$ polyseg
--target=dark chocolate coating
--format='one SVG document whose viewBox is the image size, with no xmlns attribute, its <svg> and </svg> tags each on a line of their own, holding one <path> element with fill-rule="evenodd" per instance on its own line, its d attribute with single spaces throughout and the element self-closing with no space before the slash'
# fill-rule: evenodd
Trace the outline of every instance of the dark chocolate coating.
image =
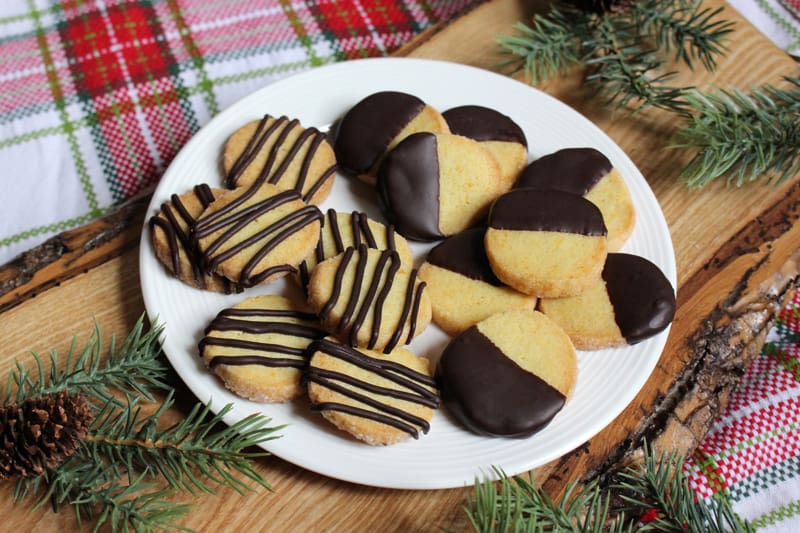
<svg viewBox="0 0 800 533">
<path fill-rule="evenodd" d="M 439 180 L 438 143 L 436 135 L 428 132 L 421 132 L 409 136 L 399 143 L 386 157 L 380 166 L 378 174 L 377 187 L 381 207 L 386 217 L 399 233 L 410 239 L 424 241 L 438 240 L 444 236 L 439 228 Z"/>
<path fill-rule="evenodd" d="M 425 106 L 424 102 L 415 96 L 400 92 L 386 91 L 372 94 L 366 97 L 353 106 L 340 121 L 337 129 L 334 147 L 338 164 L 346 171 L 357 174 L 366 173 L 376 164 L 391 142 L 413 118 L 417 116 Z"/>
<path fill-rule="evenodd" d="M 566 397 L 539 377 L 523 369 L 506 355 L 473 325 L 453 339 L 444 350 L 437 369 L 437 375 L 442 401 L 449 411 L 470 430 L 479 434 L 492 436 L 525 437 L 537 432 L 547 425 L 565 404 Z"/>
<path fill-rule="evenodd" d="M 499 197 L 492 206 L 489 216 L 489 226 L 494 229 L 533 231 L 549 231 L 571 233 L 590 236 L 606 235 L 607 231 L 601 211 L 591 202 L 580 196 L 556 190 L 539 190 L 526 188 L 513 190 Z"/>
<path fill-rule="evenodd" d="M 610 253 L 607 258 L 602 274 L 608 295 L 614 310 L 616 322 L 628 344 L 635 344 L 664 330 L 673 321 L 676 302 L 673 288 L 659 268 L 647 259 L 635 255 L 622 253 Z"/>
<path fill-rule="evenodd" d="M 460 274 L 474 280 L 481 281 L 496 286 L 504 285 L 492 271 L 485 252 L 484 243 L 485 228 L 473 228 L 448 238 L 437 245 L 428 254 L 426 261 L 432 265 Z"/>
<path fill-rule="evenodd" d="M 532 188 L 548 190 L 558 190 L 582 196 L 589 192 L 598 182 L 612 170 L 612 164 L 602 153 L 592 148 L 566 148 L 544 156 L 530 163 L 520 174 L 514 188 Z"/>
<path fill-rule="evenodd" d="M 475 105 L 466 105 L 446 110 L 443 115 L 450 129 L 451 133 L 468 137 L 477 141 L 492 141 L 513 142 L 521 144 L 527 148 L 527 141 L 523 131 L 511 118 L 493 109 Z"/>
</svg>

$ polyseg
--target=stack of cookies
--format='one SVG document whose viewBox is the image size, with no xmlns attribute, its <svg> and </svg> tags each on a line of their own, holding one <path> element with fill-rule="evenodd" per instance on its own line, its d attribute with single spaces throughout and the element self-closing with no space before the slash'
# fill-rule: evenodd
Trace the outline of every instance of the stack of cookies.
<svg viewBox="0 0 800 533">
<path fill-rule="evenodd" d="M 234 131 L 223 148 L 221 187 L 200 186 L 171 198 L 150 221 L 156 255 L 173 275 L 199 289 L 237 293 L 288 275 L 306 294 L 304 302 L 273 295 L 251 297 L 220 313 L 206 328 L 199 350 L 205 364 L 236 394 L 256 401 L 279 402 L 307 396 L 313 409 L 339 428 L 369 444 L 390 444 L 426 433 L 441 397 L 449 412 L 469 429 L 482 435 L 524 437 L 543 429 L 567 402 L 577 377 L 576 349 L 596 349 L 635 343 L 664 330 L 674 314 L 674 291 L 659 269 L 644 258 L 619 252 L 634 228 L 634 208 L 623 178 L 604 155 L 591 148 L 567 148 L 529 162 L 528 144 L 522 128 L 509 117 L 487 107 L 468 105 L 440 111 L 414 95 L 388 90 L 358 100 L 337 122 L 329 137 L 290 118 L 265 116 Z M 333 187 L 336 170 L 372 186 L 383 220 L 373 219 L 358 211 L 319 210 Z M 452 337 L 435 366 L 406 348 L 432 321 Z M 436 243 L 416 266 L 408 240 Z"/>
</svg>

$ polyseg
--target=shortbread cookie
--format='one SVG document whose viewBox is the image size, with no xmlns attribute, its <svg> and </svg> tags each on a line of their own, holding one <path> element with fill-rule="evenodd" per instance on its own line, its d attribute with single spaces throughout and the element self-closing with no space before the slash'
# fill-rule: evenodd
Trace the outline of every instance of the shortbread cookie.
<svg viewBox="0 0 800 533">
<path fill-rule="evenodd" d="M 304 306 L 277 295 L 264 295 L 248 298 L 231 308 L 222 310 L 208 326 L 199 345 L 200 354 L 208 368 L 222 379 L 226 387 L 238 395 L 251 400 L 263 402 L 281 402 L 294 398 L 304 391 L 301 381 L 302 372 L 307 366 L 309 357 L 308 348 L 311 342 L 325 337 L 326 333 L 321 327 L 316 316 Z"/>
<path fill-rule="evenodd" d="M 310 306 L 319 316 L 328 331 L 350 345 L 389 352 L 399 345 L 408 343 L 425 329 L 431 320 L 431 306 L 429 298 L 425 291 L 425 283 L 418 279 L 416 270 L 403 264 L 398 254 L 388 250 L 381 251 L 369 249 L 362 243 L 358 249 L 348 248 L 344 253 L 322 262 L 312 271 L 308 287 L 308 298 Z"/>
<path fill-rule="evenodd" d="M 315 247 L 319 237 L 321 213 L 316 206 L 304 203 L 296 191 L 282 191 L 276 185 L 264 184 L 257 188 L 239 188 L 225 193 L 208 206 L 196 223 L 194 233 L 206 268 L 237 282 L 241 286 L 248 287 L 268 282 L 292 272 L 296 272 L 299 264 Z"/>
<path fill-rule="evenodd" d="M 367 183 L 374 184 L 376 171 L 383 156 L 405 138 L 417 132 L 448 132 L 447 123 L 438 111 L 416 96 L 396 91 L 386 91 L 372 94 L 366 97 L 353 106 L 340 120 L 336 129 L 335 140 L 335 149 L 338 162 L 343 170 L 359 177 Z"/>
<path fill-rule="evenodd" d="M 449 126 L 451 133 L 468 137 L 478 141 L 494 155 L 500 165 L 500 173 L 504 191 L 509 190 L 514 184 L 520 171 L 527 163 L 528 155 L 528 149 L 527 140 L 523 131 L 518 124 L 509 117 L 493 109 L 476 105 L 466 105 L 446 110 L 443 115 Z"/>
<path fill-rule="evenodd" d="M 225 174 L 225 184 L 228 188 L 247 187 L 269 182 L 283 190 L 296 190 L 304 201 L 318 205 L 327 198 L 334 182 L 336 163 L 334 152 L 325 134 L 314 128 L 303 128 L 297 119 L 290 119 L 285 116 L 278 118 L 266 115 L 260 120 L 247 123 L 232 134 L 227 141 L 224 149 L 222 161 Z"/>
<path fill-rule="evenodd" d="M 329 209 L 322 221 L 322 226 L 320 238 L 314 251 L 299 266 L 299 281 L 303 287 L 307 286 L 311 271 L 320 262 L 344 252 L 347 247 L 357 248 L 363 243 L 370 248 L 381 250 L 392 250 L 398 253 L 402 262 L 413 267 L 413 256 L 406 240 L 394 230 L 393 226 L 384 224 L 371 219 L 363 212 L 340 213 L 333 209 Z"/>
<path fill-rule="evenodd" d="M 672 322 L 675 310 L 675 296 L 672 286 L 658 267 L 646 259 L 635 255 L 620 253 L 609 253 L 600 279 L 579 295 L 561 299 L 543 299 L 540 303 L 540 310 L 561 326 L 570 337 L 577 349 L 591 350 L 637 343 L 662 331 Z"/>
<path fill-rule="evenodd" d="M 616 251 L 620 249 L 631 234 L 635 224 L 635 211 L 629 191 L 620 173 L 602 153 L 592 148 L 566 148 L 544 156 L 532 162 L 521 172 L 515 185 L 516 188 L 530 187 L 541 189 L 554 189 L 583 196 L 599 207 L 608 231 L 608 247 L 610 251 Z"/>
<path fill-rule="evenodd" d="M 492 154 L 478 142 L 466 137 L 450 134 L 417 133 L 405 139 L 387 155 L 380 167 L 377 187 L 382 208 L 387 218 L 401 234 L 410 239 L 427 241 L 440 239 L 463 231 L 484 220 L 491 202 L 503 192 L 498 163 Z"/>
<path fill-rule="evenodd" d="M 428 432 L 433 413 L 439 403 L 438 393 L 427 359 L 419 357 L 404 348 L 396 348 L 388 354 L 347 346 L 329 337 L 316 342 L 311 347 L 313 354 L 304 378 L 313 410 L 320 411 L 326 419 L 342 430 L 371 445 L 389 445 Z"/>
<path fill-rule="evenodd" d="M 173 194 L 168 202 L 162 204 L 158 213 L 152 216 L 149 221 L 153 246 L 157 258 L 176 278 L 196 288 L 225 293 L 239 292 L 241 288 L 222 276 L 208 272 L 202 268 L 199 250 L 191 238 L 191 234 L 197 218 L 214 199 L 225 191 L 218 189 L 211 189 L 206 183 L 194 187 L 192 191 L 179 195 Z"/>
<path fill-rule="evenodd" d="M 443 405 L 470 430 L 483 435 L 513 437 L 526 437 L 540 430 L 550 422 L 565 404 L 575 383 L 577 366 L 575 350 L 566 334 L 551 320 L 536 310 L 515 310 L 493 315 L 453 338 L 443 352 L 436 371 Z"/>
<path fill-rule="evenodd" d="M 434 323 L 450 334 L 455 335 L 495 313 L 520 308 L 534 308 L 537 301 L 536 297 L 523 294 L 503 284 L 493 273 L 488 262 L 483 245 L 485 228 L 474 228 L 448 238 L 432 249 L 419 269 L 419 277 L 428 284 L 426 289 L 430 297 Z"/>
<path fill-rule="evenodd" d="M 500 280 L 521 292 L 541 297 L 555 298 L 577 294 L 599 279 L 607 254 L 606 230 L 600 210 L 591 202 L 580 196 L 553 190 L 515 189 L 503 195 L 493 204 L 484 243 L 491 268 Z"/>
</svg>

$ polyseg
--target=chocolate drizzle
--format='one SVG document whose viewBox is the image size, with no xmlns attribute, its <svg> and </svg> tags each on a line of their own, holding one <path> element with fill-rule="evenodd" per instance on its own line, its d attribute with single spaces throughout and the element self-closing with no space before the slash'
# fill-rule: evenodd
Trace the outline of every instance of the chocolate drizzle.
<svg viewBox="0 0 800 533">
<path fill-rule="evenodd" d="M 225 248 L 227 243 L 260 217 L 280 206 L 299 198 L 297 191 L 282 191 L 272 196 L 257 200 L 237 211 L 233 208 L 243 204 L 239 198 L 217 211 L 199 220 L 194 229 L 194 237 L 199 240 L 221 230 L 220 235 L 203 248 L 203 259 L 207 269 L 214 270 L 224 261 L 250 247 L 257 247 L 242 270 L 238 283 L 244 287 L 251 287 L 280 272 L 295 272 L 296 268 L 290 265 L 272 265 L 258 269 L 259 264 L 270 251 L 306 226 L 322 218 L 322 214 L 316 206 L 308 205 L 293 211 L 232 246 Z M 251 187 L 242 196 L 253 197 L 251 192 L 255 187 Z"/>
<path fill-rule="evenodd" d="M 614 310 L 615 320 L 623 336 L 628 344 L 634 344 L 652 336 L 666 328 L 673 321 L 676 302 L 673 288 L 659 268 L 648 260 L 635 255 L 620 253 L 610 253 L 607 258 L 602 274 L 610 301 Z"/>
<path fill-rule="evenodd" d="M 450 412 L 470 430 L 483 435 L 513 437 L 526 437 L 544 428 L 561 409 L 567 400 L 565 396 L 536 375 L 525 370 L 507 356 L 476 327 L 472 326 L 453 339 L 444 350 L 437 369 L 437 379 L 439 383 L 443 402 Z"/>
<path fill-rule="evenodd" d="M 346 241 L 342 236 L 339 218 L 340 214 L 333 209 L 329 209 L 322 221 L 321 234 L 312 258 L 308 258 L 299 265 L 300 279 L 303 287 L 307 286 L 311 270 L 319 263 L 326 259 L 343 253 L 347 247 L 358 248 L 364 241 L 369 248 L 376 249 L 385 249 L 397 251 L 394 226 L 386 225 L 383 243 L 379 243 L 375 234 L 369 224 L 368 216 L 364 213 L 355 211 L 342 217 L 348 217 L 351 231 L 352 238 Z M 326 249 L 326 232 L 330 233 L 333 244 L 332 249 Z"/>
<path fill-rule="evenodd" d="M 410 239 L 425 241 L 438 240 L 444 236 L 439 227 L 439 179 L 438 144 L 436 135 L 428 132 L 412 134 L 403 140 L 389 153 L 381 164 L 378 174 L 377 187 L 381 207 L 385 215 L 401 234 Z"/>
<path fill-rule="evenodd" d="M 424 419 L 400 408 L 391 405 L 383 398 L 402 400 L 435 409 L 439 403 L 435 380 L 429 376 L 396 362 L 371 357 L 353 348 L 332 341 L 326 338 L 314 342 L 309 350 L 313 353 L 320 352 L 365 370 L 393 383 L 397 388 L 372 384 L 341 372 L 324 369 L 311 365 L 306 371 L 303 378 L 304 383 L 312 382 L 336 392 L 364 406 L 331 402 L 316 403 L 312 408 L 317 411 L 336 411 L 380 422 L 407 433 L 416 439 L 421 431 L 427 434 L 430 424 Z"/>
<path fill-rule="evenodd" d="M 430 264 L 457 273 L 474 280 L 481 281 L 496 286 L 503 286 L 502 282 L 498 279 L 491 269 L 485 250 L 484 243 L 485 228 L 473 228 L 448 238 L 437 245 L 427 254 L 426 261 Z"/>
<path fill-rule="evenodd" d="M 489 226 L 496 229 L 563 232 L 591 236 L 599 236 L 608 235 L 601 211 L 591 202 L 580 196 L 560 191 L 550 190 L 538 190 L 526 188 L 513 190 L 499 197 L 492 206 L 489 216 Z"/>
<path fill-rule="evenodd" d="M 544 156 L 530 163 L 520 174 L 514 188 L 534 188 L 542 190 L 558 190 L 584 196 L 605 176 L 613 169 L 612 164 L 605 155 L 593 148 L 566 148 Z"/>
<path fill-rule="evenodd" d="M 378 344 L 379 337 L 384 324 L 383 315 L 385 303 L 401 264 L 401 260 L 396 252 L 389 250 L 373 251 L 379 255 L 374 269 L 368 271 L 369 251 L 363 242 L 357 249 L 347 248 L 343 254 L 334 276 L 331 295 L 318 314 L 323 321 L 329 319 L 332 311 L 342 297 L 347 299 L 346 307 L 334 328 L 335 332 L 339 337 L 352 345 L 356 345 L 357 336 L 371 315 L 372 319 L 372 327 L 367 348 L 374 349 Z M 406 324 L 410 326 L 403 343 L 409 343 L 414 337 L 422 296 L 425 286 L 424 282 L 417 283 L 416 269 L 412 269 L 405 289 L 404 302 L 399 321 L 396 325 L 389 341 L 383 348 L 383 353 L 388 353 L 401 342 Z M 344 276 L 351 270 L 353 278 L 352 291 L 347 295 L 342 294 Z M 364 298 L 359 298 L 365 286 Z M 355 267 L 350 266 L 355 259 Z"/>
<path fill-rule="evenodd" d="M 157 227 L 165 233 L 170 256 L 170 262 L 168 266 L 173 274 L 180 279 L 185 276 L 189 278 L 194 286 L 204 289 L 209 289 L 207 276 L 213 276 L 225 293 L 238 292 L 242 289 L 221 276 L 207 273 L 201 266 L 201 255 L 196 245 L 191 238 L 191 233 L 196 223 L 195 218 L 178 195 L 172 194 L 169 201 L 162 204 L 158 213 L 150 218 L 149 223 L 152 232 Z M 200 213 L 214 201 L 214 194 L 208 185 L 202 184 L 195 186 L 191 192 L 199 202 L 201 206 Z M 182 249 L 191 267 L 192 271 L 190 276 L 182 271 L 181 258 Z"/>
<path fill-rule="evenodd" d="M 221 311 L 205 330 L 205 335 L 198 345 L 202 356 L 209 345 L 249 351 L 247 355 L 220 355 L 211 357 L 207 364 L 211 369 L 219 365 L 258 365 L 270 367 L 288 367 L 302 369 L 307 365 L 309 353 L 305 347 L 295 347 L 284 344 L 245 340 L 237 336 L 225 337 L 216 336 L 215 333 L 232 332 L 254 335 L 273 335 L 272 340 L 278 340 L 282 337 L 307 339 L 309 344 L 313 341 L 323 338 L 327 333 L 319 326 L 315 315 L 298 311 L 278 309 L 229 308 Z"/>
<path fill-rule="evenodd" d="M 290 120 L 285 116 L 275 119 L 267 114 L 263 116 L 242 152 L 231 167 L 225 179 L 225 185 L 232 189 L 240 186 L 240 180 L 248 167 L 253 164 L 255 159 L 269 141 L 274 140 L 266 161 L 251 186 L 257 187 L 264 183 L 271 183 L 286 189 L 288 185 L 284 185 L 283 181 L 289 179 L 286 172 L 293 160 L 297 158 L 299 152 L 305 143 L 310 139 L 308 148 L 295 183 L 291 188 L 301 194 L 303 201 L 308 202 L 326 181 L 332 178 L 337 166 L 332 165 L 313 181 L 308 183 L 310 165 L 322 142 L 327 142 L 326 135 L 315 128 L 305 128 L 291 146 L 286 150 L 287 138 L 291 131 L 300 125 L 297 119 Z M 285 153 L 282 160 L 277 164 L 280 153 Z"/>
<path fill-rule="evenodd" d="M 447 110 L 442 114 L 449 126 L 451 133 L 471 138 L 477 141 L 498 141 L 519 143 L 527 148 L 527 141 L 523 131 L 511 118 L 493 109 L 476 105 L 466 105 Z"/>
<path fill-rule="evenodd" d="M 366 97 L 353 106 L 340 121 L 337 129 L 334 147 L 338 162 L 346 171 L 357 174 L 362 174 L 370 171 L 384 153 L 392 141 L 425 107 L 425 103 L 415 96 L 400 92 L 386 91 L 372 94 Z"/>
</svg>

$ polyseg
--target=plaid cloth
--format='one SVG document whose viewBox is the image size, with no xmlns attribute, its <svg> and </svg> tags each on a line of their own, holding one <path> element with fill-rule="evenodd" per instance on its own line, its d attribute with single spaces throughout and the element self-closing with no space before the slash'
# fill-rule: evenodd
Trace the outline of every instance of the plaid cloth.
<svg viewBox="0 0 800 533">
<path fill-rule="evenodd" d="M 318 65 L 355 58 L 386 55 L 434 23 L 449 18 L 480 0 L 277 1 L 273 0 L 1 0 L 0 5 L 0 163 L 4 205 L 0 219 L 0 265 L 56 233 L 89 222 L 123 200 L 156 182 L 177 151 L 210 117 L 247 94 L 275 80 Z"/>
<path fill-rule="evenodd" d="M 183 144 L 214 115 L 243 96 L 279 78 L 325 63 L 364 57 L 386 55 L 434 23 L 445 20 L 481 0 L 379 0 L 375 1 L 295 0 L 1 0 L 0 5 L 0 167 L 4 202 L 0 217 L 0 265 L 56 233 L 86 223 L 155 182 Z M 725 412 L 686 467 L 699 496 L 721 493 L 731 498 L 740 513 L 768 531 L 800 531 L 800 445 L 798 441 L 800 402 L 800 295 L 783 312 L 761 356 L 749 370 Z M 731 0 L 732 4 L 788 52 L 800 50 L 800 0 Z"/>
<path fill-rule="evenodd" d="M 717 493 L 729 498 L 738 514 L 753 523 L 760 532 L 800 532 L 800 290 L 783 310 L 769 333 L 760 355 L 747 370 L 739 386 L 732 394 L 725 412 L 713 426 L 695 453 L 686 463 L 684 469 L 699 495 L 707 498 Z"/>
</svg>

